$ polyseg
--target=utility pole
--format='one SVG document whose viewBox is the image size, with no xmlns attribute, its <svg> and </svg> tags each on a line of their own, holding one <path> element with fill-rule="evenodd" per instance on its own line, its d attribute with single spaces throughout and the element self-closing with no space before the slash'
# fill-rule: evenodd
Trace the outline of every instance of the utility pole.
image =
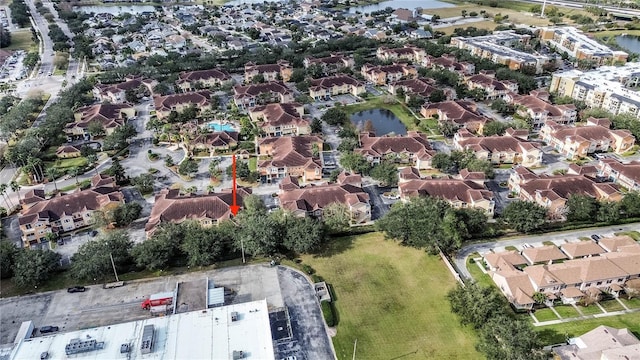
<svg viewBox="0 0 640 360">
<path fill-rule="evenodd" d="M 241 235 L 240 237 L 241 244 L 242 260 L 243 264 L 245 264 L 245 254 L 243 240 Z"/>
<path fill-rule="evenodd" d="M 352 360 L 355 360 L 356 356 L 356 351 L 357 341 L 357 337 L 354 342 L 354 347 Z"/>
<path fill-rule="evenodd" d="M 111 252 L 110 254 L 110 258 L 112 266 L 114 271 L 115 277 L 117 282 L 119 282 L 118 274 L 117 273 L 113 258 Z"/>
<path fill-rule="evenodd" d="M 541 10 L 541 12 L 540 16 L 543 17 L 544 17 L 544 13 L 546 5 L 546 0 L 544 0 L 543 3 Z"/>
</svg>

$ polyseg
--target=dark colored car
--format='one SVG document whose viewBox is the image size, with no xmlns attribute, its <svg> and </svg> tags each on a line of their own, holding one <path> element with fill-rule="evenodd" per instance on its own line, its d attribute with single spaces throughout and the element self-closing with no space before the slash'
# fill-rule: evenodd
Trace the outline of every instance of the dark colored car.
<svg viewBox="0 0 640 360">
<path fill-rule="evenodd" d="M 600 236 L 595 234 L 593 234 L 592 236 L 591 234 L 591 240 L 592 238 L 595 242 L 596 241 L 600 240 Z"/>
<path fill-rule="evenodd" d="M 98 231 L 94 230 L 93 230 L 88 234 L 92 237 L 95 237 L 98 233 Z"/>
<path fill-rule="evenodd" d="M 48 333 L 55 332 L 59 331 L 59 327 L 57 326 L 42 326 L 40 329 L 40 333 Z"/>
<path fill-rule="evenodd" d="M 87 289 L 83 286 L 72 286 L 74 287 L 70 287 L 67 289 L 68 293 L 84 292 Z"/>
</svg>

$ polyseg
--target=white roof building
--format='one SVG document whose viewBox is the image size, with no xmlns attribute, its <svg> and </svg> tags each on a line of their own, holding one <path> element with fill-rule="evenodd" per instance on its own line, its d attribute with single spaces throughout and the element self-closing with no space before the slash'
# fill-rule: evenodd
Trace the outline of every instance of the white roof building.
<svg viewBox="0 0 640 360">
<path fill-rule="evenodd" d="M 50 359 L 64 359 L 70 357 L 80 357 L 84 359 L 218 359 L 249 359 L 274 360 L 274 353 L 267 304 L 266 300 L 256 301 L 161 317 L 157 317 L 126 323 L 69 332 L 55 333 L 51 335 L 33 338 L 17 339 L 7 359 L 39 359 L 42 353 L 47 352 Z M 154 332 L 152 337 L 151 352 L 141 351 L 143 331 L 149 325 L 153 325 Z M 67 345 L 77 340 L 89 345 L 86 347 L 95 349 L 67 355 Z M 129 351 L 121 352 L 124 344 L 128 345 Z M 75 349 L 82 348 L 82 345 L 75 345 Z"/>
</svg>

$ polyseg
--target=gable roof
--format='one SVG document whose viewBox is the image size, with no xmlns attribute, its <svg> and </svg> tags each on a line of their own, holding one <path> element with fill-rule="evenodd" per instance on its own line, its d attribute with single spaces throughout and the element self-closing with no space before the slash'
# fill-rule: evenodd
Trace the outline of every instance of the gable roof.
<svg viewBox="0 0 640 360">
<path fill-rule="evenodd" d="M 217 147 L 224 146 L 231 146 L 231 144 L 237 143 L 239 134 L 238 132 L 211 132 L 213 133 L 200 134 L 190 141 L 191 144 L 205 144 L 209 146 Z"/>
<path fill-rule="evenodd" d="M 564 244 L 560 245 L 560 249 L 571 258 L 575 258 L 593 255 L 597 255 L 606 252 L 605 250 L 592 240 L 582 241 Z"/>
<path fill-rule="evenodd" d="M 322 147 L 323 140 L 316 136 L 310 135 L 305 136 L 269 137 L 260 140 L 259 146 L 271 146 L 271 154 L 272 158 L 269 160 L 261 161 L 258 166 L 262 168 L 270 166 L 277 167 L 304 167 L 321 168 L 320 159 L 313 157 L 313 144 L 320 144 L 320 150 Z"/>
<path fill-rule="evenodd" d="M 572 175 L 568 174 L 555 176 L 541 175 L 535 177 L 520 186 L 521 191 L 525 192 L 532 196 L 538 191 L 541 197 L 546 198 L 552 201 L 560 199 L 568 199 L 570 195 L 575 194 L 587 195 L 597 199 L 604 198 L 603 194 L 610 196 L 619 192 L 616 185 L 609 183 L 596 183 L 593 179 L 583 175 Z"/>
<path fill-rule="evenodd" d="M 190 92 L 161 96 L 155 96 L 154 101 L 155 109 L 161 111 L 171 111 L 175 106 L 187 104 L 194 105 L 197 107 L 207 106 L 212 95 L 211 91 L 205 90 Z"/>
<path fill-rule="evenodd" d="M 403 197 L 412 196 L 423 196 L 427 195 L 433 197 L 443 199 L 452 202 L 461 202 L 469 204 L 482 200 L 493 201 L 493 192 L 489 191 L 482 185 L 470 180 L 450 179 L 421 179 L 419 180 L 412 180 L 399 184 L 399 189 L 400 193 Z"/>
<path fill-rule="evenodd" d="M 388 154 L 411 153 L 421 159 L 430 159 L 436 152 L 432 149 L 428 140 L 425 134 L 413 131 L 409 131 L 406 136 L 385 136 L 377 137 L 370 133 L 362 133 L 360 137 L 360 147 L 353 151 L 365 155 L 369 155 L 379 157 Z"/>
<path fill-rule="evenodd" d="M 238 85 L 234 87 L 234 97 L 238 98 L 251 97 L 257 96 L 263 93 L 270 93 L 289 94 L 292 92 L 285 85 L 284 83 L 276 81 L 257 84 L 252 84 L 244 86 L 242 85 Z"/>
<path fill-rule="evenodd" d="M 533 150 L 538 148 L 537 144 L 533 143 L 508 135 L 501 136 L 473 137 L 467 137 L 458 141 L 459 146 L 464 149 L 470 149 L 476 152 L 482 150 L 493 153 L 500 152 L 507 152 L 520 153 Z"/>
<path fill-rule="evenodd" d="M 531 263 L 546 262 L 555 260 L 566 259 L 566 255 L 561 252 L 555 245 L 546 245 L 541 247 L 526 248 L 522 251 L 522 255 Z"/>
<path fill-rule="evenodd" d="M 569 340 L 569 344 L 553 348 L 554 353 L 562 360 L 623 359 L 637 359 L 640 352 L 640 340 L 626 328 L 622 329 L 618 329 L 603 325 L 601 325 L 596 328 L 578 337 Z"/>
<path fill-rule="evenodd" d="M 294 189 L 281 193 L 279 197 L 280 203 L 283 208 L 288 210 L 295 211 L 299 210 L 309 212 L 322 209 L 328 205 L 334 203 L 339 203 L 351 206 L 361 203 L 369 204 L 369 196 L 362 188 L 349 184 L 328 184 L 317 186 L 308 186 L 304 188 Z"/>
<path fill-rule="evenodd" d="M 68 128 L 79 127 L 83 128 L 88 127 L 89 124 L 93 122 L 100 122 L 104 128 L 115 128 L 124 124 L 125 120 L 122 116 L 122 111 L 128 109 L 132 109 L 132 106 L 128 104 L 116 104 L 102 103 L 100 104 L 92 105 L 83 107 L 76 110 L 74 114 L 80 114 L 80 120 L 76 122 L 71 122 L 64 127 Z"/>
<path fill-rule="evenodd" d="M 209 70 L 204 70 L 184 72 L 180 72 L 178 83 L 185 82 L 190 82 L 208 80 L 214 78 L 220 81 L 224 81 L 231 80 L 231 76 L 225 71 L 221 69 L 207 69 Z"/>
<path fill-rule="evenodd" d="M 472 122 L 486 123 L 491 120 L 478 113 L 476 104 L 469 101 L 461 100 L 457 100 L 453 101 L 447 101 L 427 104 L 422 106 L 422 109 L 430 110 L 431 109 L 436 109 L 446 117 L 448 121 L 451 121 L 457 124 L 462 125 Z"/>
<path fill-rule="evenodd" d="M 302 118 L 301 114 L 298 113 L 297 108 L 303 106 L 298 103 L 274 103 L 255 107 L 250 111 L 254 113 L 258 112 L 262 113 L 263 124 L 260 127 L 279 126 L 289 125 L 304 126 L 309 125 L 309 121 Z"/>
<path fill-rule="evenodd" d="M 349 76 L 345 75 L 337 75 L 333 76 L 325 77 L 317 79 L 312 79 L 310 82 L 310 89 L 314 90 L 321 89 L 329 89 L 335 86 L 351 85 L 352 86 L 362 86 L 363 83 Z"/>
</svg>

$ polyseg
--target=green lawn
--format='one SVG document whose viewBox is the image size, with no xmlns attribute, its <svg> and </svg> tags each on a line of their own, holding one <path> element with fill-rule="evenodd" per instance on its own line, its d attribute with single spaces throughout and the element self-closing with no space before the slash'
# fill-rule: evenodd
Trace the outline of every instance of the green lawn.
<svg viewBox="0 0 640 360">
<path fill-rule="evenodd" d="M 475 281 L 480 285 L 490 287 L 495 285 L 495 284 L 488 274 L 483 273 L 481 269 L 477 266 L 479 264 L 467 262 L 467 268 Z"/>
<path fill-rule="evenodd" d="M 626 231 L 622 232 L 618 232 L 614 234 L 617 236 L 626 235 L 632 238 L 637 241 L 640 241 L 640 232 L 636 231 Z"/>
<path fill-rule="evenodd" d="M 250 171 L 256 171 L 257 169 L 257 157 L 250 157 L 248 162 L 248 166 Z"/>
<path fill-rule="evenodd" d="M 598 306 L 594 304 L 593 304 L 586 307 L 578 305 L 578 307 L 583 314 L 584 315 L 588 315 L 601 314 L 602 312 Z"/>
<path fill-rule="evenodd" d="M 580 316 L 580 315 L 574 307 L 570 305 L 562 305 L 560 306 L 555 306 L 555 310 L 564 318 L 571 318 Z"/>
<path fill-rule="evenodd" d="M 483 358 L 475 349 L 476 336 L 471 328 L 461 327 L 458 319 L 451 311 L 445 295 L 456 283 L 440 258 L 428 255 L 423 251 L 401 246 L 392 241 L 385 241 L 381 233 L 371 233 L 363 235 L 334 240 L 322 254 L 302 256 L 303 262 L 311 266 L 329 283 L 333 285 L 337 299 L 335 303 L 339 320 L 337 334 L 333 339 L 338 359 L 352 359 L 354 342 L 357 338 L 357 359 L 363 359 L 454 359 L 478 359 Z"/>
<path fill-rule="evenodd" d="M 614 300 L 609 300 L 605 301 L 601 301 L 599 304 L 609 312 L 624 310 L 626 310 L 624 308 L 618 301 Z"/>
<path fill-rule="evenodd" d="M 59 159 L 54 162 L 53 161 L 53 166 L 60 170 L 64 172 L 74 167 L 82 167 L 86 165 L 87 163 L 87 159 L 83 157 L 79 157 L 77 158 Z"/>
<path fill-rule="evenodd" d="M 23 50 L 28 51 L 32 49 L 37 51 L 36 43 L 32 39 L 32 35 L 31 31 L 27 28 L 28 29 L 22 29 L 11 32 L 11 45 L 4 49 L 9 50 L 18 50 L 22 49 Z"/>
<path fill-rule="evenodd" d="M 543 308 L 545 309 L 536 310 L 534 314 L 535 316 L 540 322 L 553 320 L 557 320 L 558 318 L 553 312 L 552 310 L 548 308 Z"/>
<path fill-rule="evenodd" d="M 625 305 L 631 309 L 634 308 L 640 308 L 640 298 L 633 298 L 629 300 L 627 299 L 621 298 L 621 301 L 626 304 Z"/>
<path fill-rule="evenodd" d="M 587 332 L 592 330 L 600 325 L 605 325 L 617 328 L 628 328 L 637 335 L 640 335 L 640 312 L 622 315 L 595 319 L 584 320 L 539 327 L 534 327 L 535 331 L 538 332 L 543 342 L 548 345 L 558 343 L 565 342 L 566 336 L 571 337 L 579 336 Z"/>
</svg>

